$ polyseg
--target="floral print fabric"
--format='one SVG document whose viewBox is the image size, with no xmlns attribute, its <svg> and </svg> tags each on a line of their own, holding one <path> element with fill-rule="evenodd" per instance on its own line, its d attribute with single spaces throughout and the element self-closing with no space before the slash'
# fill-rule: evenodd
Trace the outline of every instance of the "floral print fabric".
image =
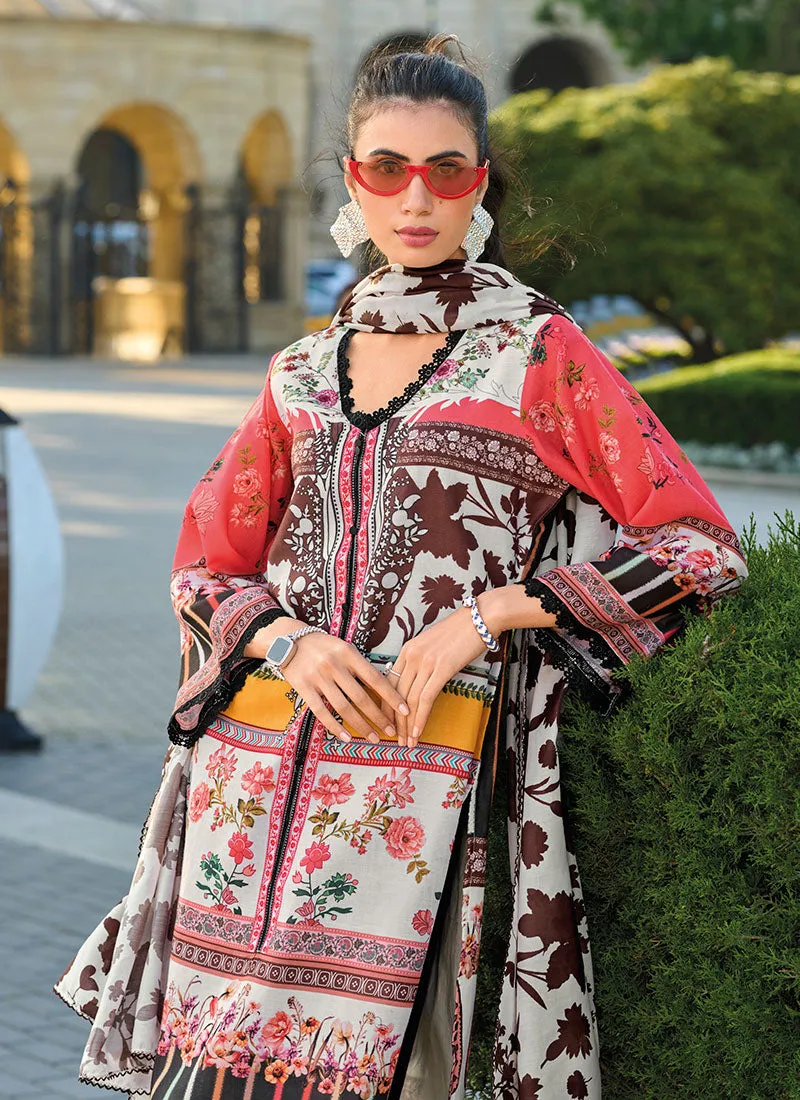
<svg viewBox="0 0 800 1100">
<path fill-rule="evenodd" d="M 169 889 L 174 912 L 170 943 L 162 932 L 145 983 L 133 982 L 130 1012 L 104 1019 L 100 1058 L 87 1048 L 83 1075 L 110 1083 L 128 1064 L 135 1018 L 161 1004 L 161 1031 L 134 1043 L 153 1097 L 219 1095 L 234 1098 L 399 1095 L 407 1074 L 426 1080 L 422 1038 L 434 1024 L 419 1010 L 444 955 L 441 913 L 461 924 L 455 972 L 440 972 L 448 1042 L 429 1057 L 449 1060 L 449 1095 L 463 1097 L 479 952 L 488 811 L 498 734 L 504 731 L 513 773 L 510 831 L 515 907 L 495 1054 L 496 1096 L 546 1100 L 601 1095 L 589 938 L 577 867 L 566 843 L 561 812 L 557 745 L 559 706 L 570 681 L 582 676 L 608 695 L 611 668 L 637 654 L 650 655 L 676 632 L 681 605 L 699 609 L 739 584 L 746 571 L 735 537 L 710 493 L 662 425 L 559 306 L 491 265 L 450 262 L 425 272 L 386 268 L 360 283 L 332 325 L 277 354 L 260 397 L 190 497 L 176 552 L 172 591 L 181 628 L 182 682 L 169 732 L 186 761 L 181 873 L 149 883 L 153 890 Z M 406 640 L 450 613 L 465 595 L 519 582 L 558 616 L 553 630 L 515 631 L 501 655 L 486 653 L 447 683 L 417 748 L 332 741 L 302 706 L 287 714 L 282 692 L 236 719 L 227 710 L 262 685 L 264 674 L 242 652 L 257 628 L 285 613 L 344 637 L 376 664 L 395 657 Z M 336 353 L 346 327 L 395 332 L 464 330 L 440 368 L 394 413 L 362 432 L 342 412 Z M 99 950 L 95 936 L 62 984 L 62 993 L 80 1008 L 80 975 Z M 117 954 L 98 985 L 117 989 Z M 451 857 L 464 843 L 468 854 L 458 876 Z"/>
</svg>

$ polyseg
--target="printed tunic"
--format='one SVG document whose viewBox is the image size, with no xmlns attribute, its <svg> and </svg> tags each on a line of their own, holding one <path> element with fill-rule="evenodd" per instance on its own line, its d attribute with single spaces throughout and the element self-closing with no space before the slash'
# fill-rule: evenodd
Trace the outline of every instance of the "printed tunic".
<svg viewBox="0 0 800 1100">
<path fill-rule="evenodd" d="M 130 893 L 79 955 L 58 991 L 95 1024 L 81 1074 L 96 1082 L 175 1100 L 402 1096 L 463 1097 L 479 947 L 489 801 L 497 751 L 516 762 L 510 814 L 517 902 L 496 1057 L 496 1095 L 546 1099 L 600 1095 L 591 959 L 577 868 L 563 838 L 556 745 L 557 711 L 568 680 L 582 678 L 606 701 L 614 695 L 610 671 L 637 655 L 649 656 L 680 628 L 682 605 L 699 609 L 738 584 L 746 571 L 735 537 L 705 484 L 635 391 L 563 311 L 551 304 L 528 317 L 454 330 L 444 355 L 383 416 L 361 417 L 351 409 L 345 350 L 351 327 L 337 323 L 292 345 L 273 359 L 264 390 L 190 497 L 176 554 L 172 593 L 181 626 L 182 684 L 170 726 L 171 748 Z M 450 614 L 467 594 L 520 582 L 558 616 L 555 629 L 516 631 L 500 654 L 486 653 L 453 677 L 440 694 L 417 747 L 335 740 L 279 678 L 242 654 L 256 630 L 285 613 L 351 641 L 374 664 L 393 660 L 408 639 Z"/>
</svg>

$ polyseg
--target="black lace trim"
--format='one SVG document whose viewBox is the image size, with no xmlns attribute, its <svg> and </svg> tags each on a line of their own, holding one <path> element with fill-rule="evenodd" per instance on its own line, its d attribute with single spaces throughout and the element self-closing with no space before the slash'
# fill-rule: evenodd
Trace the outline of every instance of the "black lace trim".
<svg viewBox="0 0 800 1100">
<path fill-rule="evenodd" d="M 184 747 L 191 747 L 198 739 L 212 718 L 229 704 L 243 685 L 248 675 L 260 667 L 262 661 L 258 658 L 244 658 L 243 651 L 258 631 L 288 613 L 281 607 L 266 610 L 249 624 L 233 651 L 221 662 L 220 673 L 214 682 L 183 706 L 181 710 L 202 704 L 198 720 L 192 729 L 188 730 L 177 723 L 175 711 L 168 724 L 168 735 L 171 742 Z"/>
<path fill-rule="evenodd" d="M 591 691 L 594 696 L 600 696 L 606 707 L 604 713 L 608 714 L 616 705 L 623 693 L 620 685 L 606 680 L 581 655 L 579 651 L 553 629 L 539 629 L 533 631 L 534 644 L 548 659 L 550 664 L 578 677 Z M 591 655 L 609 672 L 622 666 L 622 662 L 600 635 L 584 626 L 556 594 L 536 577 L 529 577 L 524 583 L 526 594 L 539 599 L 545 611 L 556 616 L 556 626 L 587 643 Z"/>
<path fill-rule="evenodd" d="M 347 356 L 347 347 L 355 329 L 346 329 L 339 342 L 337 350 L 337 366 L 341 405 L 345 416 L 353 425 L 363 431 L 367 431 L 377 426 L 393 415 L 409 401 L 427 383 L 450 354 L 463 335 L 462 331 L 452 330 L 449 334 L 445 345 L 436 351 L 429 362 L 420 367 L 417 378 L 408 384 L 402 393 L 393 398 L 387 405 L 370 413 L 365 413 L 355 410 L 351 395 L 352 383 L 348 373 L 349 362 Z"/>
</svg>

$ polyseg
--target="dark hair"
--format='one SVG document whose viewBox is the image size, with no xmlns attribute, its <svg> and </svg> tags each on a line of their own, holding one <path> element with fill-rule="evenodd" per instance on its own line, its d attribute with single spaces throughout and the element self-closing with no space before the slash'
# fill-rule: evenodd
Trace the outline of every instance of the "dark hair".
<svg viewBox="0 0 800 1100">
<path fill-rule="evenodd" d="M 351 98 L 347 118 L 347 139 L 352 157 L 356 137 L 362 125 L 387 100 L 403 100 L 417 103 L 446 102 L 473 134 L 478 148 L 478 164 L 488 158 L 490 162 L 487 191 L 481 203 L 495 222 L 480 259 L 507 267 L 499 230 L 499 212 L 509 187 L 509 171 L 502 155 L 491 147 L 488 131 L 488 105 L 483 82 L 469 66 L 458 36 L 441 34 L 430 38 L 418 52 L 398 52 L 397 43 L 379 47 L 368 56 L 358 73 Z M 386 261 L 379 250 L 370 243 L 364 256 L 370 269 Z M 460 62 L 452 59 L 445 50 L 451 45 L 459 52 Z"/>
</svg>

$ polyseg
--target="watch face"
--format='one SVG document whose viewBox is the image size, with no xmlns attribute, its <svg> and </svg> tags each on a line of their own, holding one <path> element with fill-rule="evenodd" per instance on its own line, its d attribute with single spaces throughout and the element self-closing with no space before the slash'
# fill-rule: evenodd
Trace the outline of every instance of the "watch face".
<svg viewBox="0 0 800 1100">
<path fill-rule="evenodd" d="M 266 655 L 267 660 L 277 665 L 281 665 L 292 649 L 292 641 L 288 637 L 280 636 L 271 643 Z"/>
</svg>

